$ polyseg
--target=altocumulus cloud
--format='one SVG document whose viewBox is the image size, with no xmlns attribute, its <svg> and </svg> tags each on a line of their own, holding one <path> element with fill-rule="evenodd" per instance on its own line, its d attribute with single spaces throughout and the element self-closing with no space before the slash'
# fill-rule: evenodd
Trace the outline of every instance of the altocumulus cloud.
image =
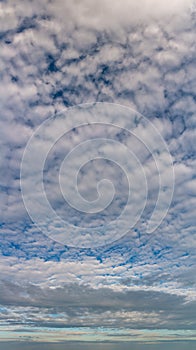
<svg viewBox="0 0 196 350">
<path fill-rule="evenodd" d="M 1 171 L 0 175 L 1 197 L 1 280 L 0 307 L 3 339 L 24 339 L 18 336 L 32 329 L 31 339 L 45 341 L 45 334 L 53 329 L 50 340 L 91 340 L 118 341 L 110 329 L 114 329 L 119 341 L 132 340 L 151 341 L 195 339 L 195 222 L 196 191 L 195 168 L 195 77 L 195 6 L 192 0 L 166 1 L 142 0 L 137 5 L 135 1 L 60 1 L 26 1 L 22 4 L 17 1 L 2 1 L 0 5 L 1 27 L 1 81 L 0 92 L 1 110 L 0 115 Z M 151 120 L 165 139 L 174 161 L 175 187 L 172 205 L 165 219 L 154 235 L 146 234 L 145 220 L 150 213 L 144 211 L 143 220 L 132 232 L 110 245 L 95 249 L 79 249 L 61 245 L 44 236 L 33 224 L 26 213 L 20 191 L 20 164 L 27 141 L 36 129 L 44 120 L 65 108 L 78 103 L 95 102 L 114 102 L 134 108 Z M 56 171 L 66 149 L 70 149 L 87 138 L 94 138 L 109 134 L 106 126 L 94 128 L 89 126 L 69 133 L 68 137 L 50 153 L 45 168 L 45 190 L 58 215 L 68 215 L 70 222 L 85 225 L 89 223 L 89 217 L 78 216 L 70 208 L 65 210 L 57 187 Z M 146 172 L 151 195 L 148 209 L 152 208 L 158 185 L 152 160 L 135 140 L 130 140 L 125 133 L 110 129 L 110 134 L 127 144 L 131 143 L 137 149 Z M 92 187 L 86 192 L 85 173 L 92 184 L 93 174 L 101 174 L 106 170 L 106 175 L 114 177 L 114 183 L 126 185 L 126 181 L 118 170 L 103 162 L 82 170 L 80 191 L 91 199 L 94 193 Z M 112 210 L 116 214 L 126 198 L 117 199 Z M 94 223 L 101 222 L 104 218 L 95 216 Z M 70 329 L 63 336 L 61 329 Z M 126 334 L 118 333 L 120 327 Z M 98 333 L 98 327 L 106 328 Z"/>
</svg>

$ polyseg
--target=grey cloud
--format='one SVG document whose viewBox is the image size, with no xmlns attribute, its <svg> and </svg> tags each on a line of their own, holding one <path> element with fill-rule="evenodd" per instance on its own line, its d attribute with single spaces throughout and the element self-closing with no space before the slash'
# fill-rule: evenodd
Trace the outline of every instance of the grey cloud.
<svg viewBox="0 0 196 350">
<path fill-rule="evenodd" d="M 195 329 L 195 302 L 186 303 L 183 297 L 172 295 L 166 293 L 141 290 L 135 291 L 120 292 L 107 288 L 93 289 L 89 287 L 68 284 L 64 287 L 54 288 L 56 289 L 43 288 L 23 282 L 21 286 L 9 282 L 2 281 L 1 288 L 0 303 L 10 310 L 1 316 L 2 321 L 12 325 L 22 324 L 24 318 L 27 324 L 31 324 L 35 327 L 50 327 L 54 328 L 69 327 L 97 327 L 101 326 L 110 327 L 125 327 L 139 329 L 147 327 L 151 329 L 154 327 L 158 329 Z M 55 319 L 51 316 L 56 314 Z"/>
</svg>

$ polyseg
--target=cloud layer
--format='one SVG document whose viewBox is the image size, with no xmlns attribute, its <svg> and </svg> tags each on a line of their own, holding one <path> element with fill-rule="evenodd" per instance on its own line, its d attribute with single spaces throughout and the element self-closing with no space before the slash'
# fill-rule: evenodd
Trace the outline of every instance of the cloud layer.
<svg viewBox="0 0 196 350">
<path fill-rule="evenodd" d="M 2 1 L 0 5 L 1 27 L 0 37 L 1 43 L 0 131 L 1 163 L 0 183 L 1 189 L 1 282 L 0 309 L 3 337 L 17 337 L 24 325 L 38 333 L 43 328 L 55 329 L 51 339 L 61 339 L 60 329 L 74 327 L 69 339 L 76 339 L 78 328 L 86 329 L 83 336 L 95 340 L 96 331 L 100 326 L 117 331 L 125 329 L 130 340 L 139 335 L 143 341 L 149 340 L 148 332 L 159 328 L 155 339 L 195 339 L 195 221 L 196 192 L 195 171 L 195 13 L 193 1 L 142 1 L 138 4 L 134 1 L 66 1 L 26 1 L 22 4 L 17 1 Z M 146 223 L 155 204 L 158 190 L 158 177 L 153 159 L 141 144 L 135 138 L 129 138 L 126 132 L 112 128 L 87 126 L 71 132 L 52 148 L 45 163 L 44 183 L 47 196 L 51 204 L 58 214 L 81 226 L 103 223 L 108 218 L 119 213 L 126 199 L 126 181 L 120 169 L 103 161 L 86 166 L 80 174 L 79 185 L 82 195 L 91 200 L 97 195 L 94 186 L 102 175 L 113 179 L 117 189 L 117 198 L 105 216 L 83 216 L 64 204 L 57 181 L 58 167 L 63 161 L 66 152 L 87 139 L 99 137 L 112 137 L 136 150 L 145 170 L 149 188 L 148 205 L 140 222 L 126 236 L 111 244 L 95 249 L 72 248 L 58 243 L 43 235 L 31 221 L 23 204 L 20 187 L 20 164 L 27 141 L 39 125 L 48 118 L 65 108 L 88 102 L 113 102 L 134 108 L 152 121 L 166 141 L 174 162 L 175 186 L 173 201 L 166 218 L 153 235 L 147 234 Z M 116 339 L 113 333 L 108 336 L 100 332 L 98 339 Z M 146 129 L 143 137 L 150 139 L 150 132 Z M 39 339 L 45 341 L 43 332 Z M 6 327 L 11 333 L 4 333 Z M 167 179 L 167 169 L 163 169 Z M 120 341 L 125 338 L 119 335 Z"/>
</svg>

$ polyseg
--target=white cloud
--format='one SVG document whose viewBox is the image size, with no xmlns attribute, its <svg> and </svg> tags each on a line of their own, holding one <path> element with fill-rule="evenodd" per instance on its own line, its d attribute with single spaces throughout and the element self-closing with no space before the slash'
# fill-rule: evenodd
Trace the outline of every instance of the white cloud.
<svg viewBox="0 0 196 350">
<path fill-rule="evenodd" d="M 6 257 L 1 257 L 1 271 L 4 303 L 13 303 L 15 310 L 9 310 L 11 323 L 18 319 L 22 323 L 25 315 L 37 324 L 52 321 L 47 307 L 43 310 L 44 298 L 53 306 L 60 304 L 70 307 L 75 301 L 76 309 L 70 311 L 69 322 L 77 323 L 77 316 L 71 317 L 71 311 L 76 313 L 83 301 L 87 314 L 84 320 L 85 309 L 79 312 L 81 325 L 91 322 L 95 325 L 101 325 L 103 316 L 110 326 L 122 322 L 122 327 L 133 318 L 139 326 L 149 326 L 150 319 L 164 327 L 184 327 L 195 326 L 194 302 L 195 298 L 194 256 L 195 244 L 195 159 L 195 66 L 194 62 L 195 50 L 194 19 L 190 16 L 191 0 L 166 1 L 144 0 L 137 3 L 133 0 L 120 1 L 65 1 L 57 0 L 52 2 L 42 1 L 26 1 L 23 7 L 19 1 L 0 2 L 0 13 L 2 25 L 1 62 L 2 82 L 0 90 L 1 110 L 0 122 L 1 168 L 0 180 L 3 191 L 1 197 L 1 221 L 5 224 L 0 229 L 2 237 L 1 248 Z M 20 163 L 25 144 L 36 127 L 51 115 L 67 106 L 90 101 L 110 101 L 134 107 L 151 119 L 164 137 L 174 158 L 176 182 L 173 205 L 161 227 L 151 236 L 146 235 L 146 219 L 149 215 L 148 209 L 140 223 L 129 235 L 114 244 L 95 251 L 71 249 L 57 244 L 45 237 L 30 223 L 21 199 L 19 181 Z M 137 150 L 146 172 L 150 191 L 149 209 L 153 206 L 157 188 L 156 170 L 153 161 L 137 141 L 121 135 L 125 142 Z M 89 127 L 70 136 L 59 145 L 59 157 L 79 142 L 94 136 L 103 136 L 103 129 Z M 51 163 L 48 179 L 53 184 L 52 191 L 48 183 L 48 192 L 51 202 L 57 203 L 59 195 L 55 181 L 56 169 Z M 81 191 L 91 198 L 93 191 L 89 193 L 82 182 Z M 143 302 L 147 296 L 150 310 L 155 308 L 156 312 L 152 314 Z M 24 301 L 28 305 L 26 310 L 17 309 Z M 63 316 L 58 318 L 61 326 L 67 314 L 65 309 Z M 105 131 L 106 137 L 115 136 L 115 131 Z M 127 310 L 131 302 L 136 304 L 136 310 Z M 93 181 L 93 168 L 89 173 L 89 181 Z M 145 130 L 144 134 L 148 140 L 151 134 Z M 80 221 L 80 217 L 72 215 L 72 219 Z M 122 310 L 113 310 L 114 304 Z M 161 172 L 168 177 L 164 167 Z M 107 172 L 112 175 L 113 167 Z M 97 310 L 91 310 L 96 304 Z M 94 221 L 99 224 L 99 217 Z"/>
</svg>

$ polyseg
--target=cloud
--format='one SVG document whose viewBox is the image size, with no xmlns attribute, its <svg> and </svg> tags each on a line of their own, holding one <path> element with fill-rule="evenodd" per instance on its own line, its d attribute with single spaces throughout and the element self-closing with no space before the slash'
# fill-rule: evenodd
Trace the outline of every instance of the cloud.
<svg viewBox="0 0 196 350">
<path fill-rule="evenodd" d="M 103 287 L 93 288 L 89 286 L 76 283 L 72 284 L 66 283 L 62 286 L 58 286 L 58 278 L 55 287 L 48 287 L 46 284 L 42 286 L 31 284 L 23 279 L 20 284 L 2 280 L 0 301 L 4 306 L 4 311 L 1 315 L 2 322 L 10 326 L 22 325 L 24 318 L 27 326 L 53 328 L 80 327 L 109 327 L 135 329 L 195 329 L 195 301 L 192 301 L 187 304 L 183 296 L 158 291 L 145 287 L 131 290 L 121 290 Z"/>
<path fill-rule="evenodd" d="M 12 330 L 25 324 L 29 327 L 88 327 L 119 327 L 136 328 L 181 330 L 180 337 L 182 342 L 184 330 L 195 328 L 195 189 L 195 34 L 195 20 L 192 1 L 187 0 L 173 1 L 127 1 L 63 1 L 25 1 L 22 7 L 20 2 L 6 1 L 0 3 L 1 29 L 1 67 L 2 77 L 0 91 L 1 113 L 0 121 L 1 165 L 0 183 L 2 192 L 1 199 L 1 258 L 1 321 Z M 148 206 L 141 221 L 132 231 L 120 240 L 98 249 L 78 249 L 60 245 L 42 234 L 29 219 L 23 204 L 20 189 L 20 164 L 27 141 L 38 126 L 48 118 L 66 107 L 91 101 L 120 103 L 138 110 L 154 123 L 165 139 L 174 160 L 175 182 L 175 191 L 172 205 L 165 220 L 153 236 L 146 233 L 146 221 L 153 207 L 157 193 L 157 174 L 153 160 L 137 140 L 113 129 L 87 127 L 72 132 L 52 149 L 45 165 L 45 188 L 49 199 L 56 211 L 62 215 L 69 214 L 71 221 L 82 225 L 91 224 L 90 217 L 83 217 L 70 209 L 65 212 L 57 181 L 58 167 L 65 153 L 75 145 L 90 137 L 111 136 L 136 150 L 146 172 L 150 192 Z M 86 166 L 80 176 L 80 190 L 88 199 L 96 198 L 95 185 L 102 174 L 112 177 L 117 185 L 118 197 L 112 208 L 112 214 L 119 213 L 124 199 L 120 185 L 121 172 L 114 165 L 94 162 L 92 167 Z M 96 216 L 93 223 L 107 219 Z M 90 192 L 85 181 L 86 175 L 90 184 Z M 166 169 L 162 169 L 165 178 L 169 178 Z M 151 138 L 146 129 L 146 138 Z M 186 333 L 187 338 L 193 336 Z"/>
<path fill-rule="evenodd" d="M 76 23 L 80 26 L 97 30 L 109 30 L 107 29 L 117 30 L 130 25 L 148 22 L 153 19 L 160 20 L 163 18 L 165 21 L 169 16 L 174 17 L 175 21 L 180 15 L 182 23 L 182 20 L 184 13 L 191 10 L 192 1 L 187 1 L 183 0 L 170 2 L 168 1 L 165 2 L 152 0 L 149 1 L 143 0 L 137 5 L 134 0 L 124 0 L 121 4 L 117 1 L 98 1 L 100 2 L 85 0 L 81 2 L 73 1 L 71 5 L 66 1 L 64 2 L 60 0 L 52 3 L 49 7 L 49 11 L 57 17 L 64 21 L 63 13 L 67 13 L 69 18 L 68 27 Z"/>
</svg>

